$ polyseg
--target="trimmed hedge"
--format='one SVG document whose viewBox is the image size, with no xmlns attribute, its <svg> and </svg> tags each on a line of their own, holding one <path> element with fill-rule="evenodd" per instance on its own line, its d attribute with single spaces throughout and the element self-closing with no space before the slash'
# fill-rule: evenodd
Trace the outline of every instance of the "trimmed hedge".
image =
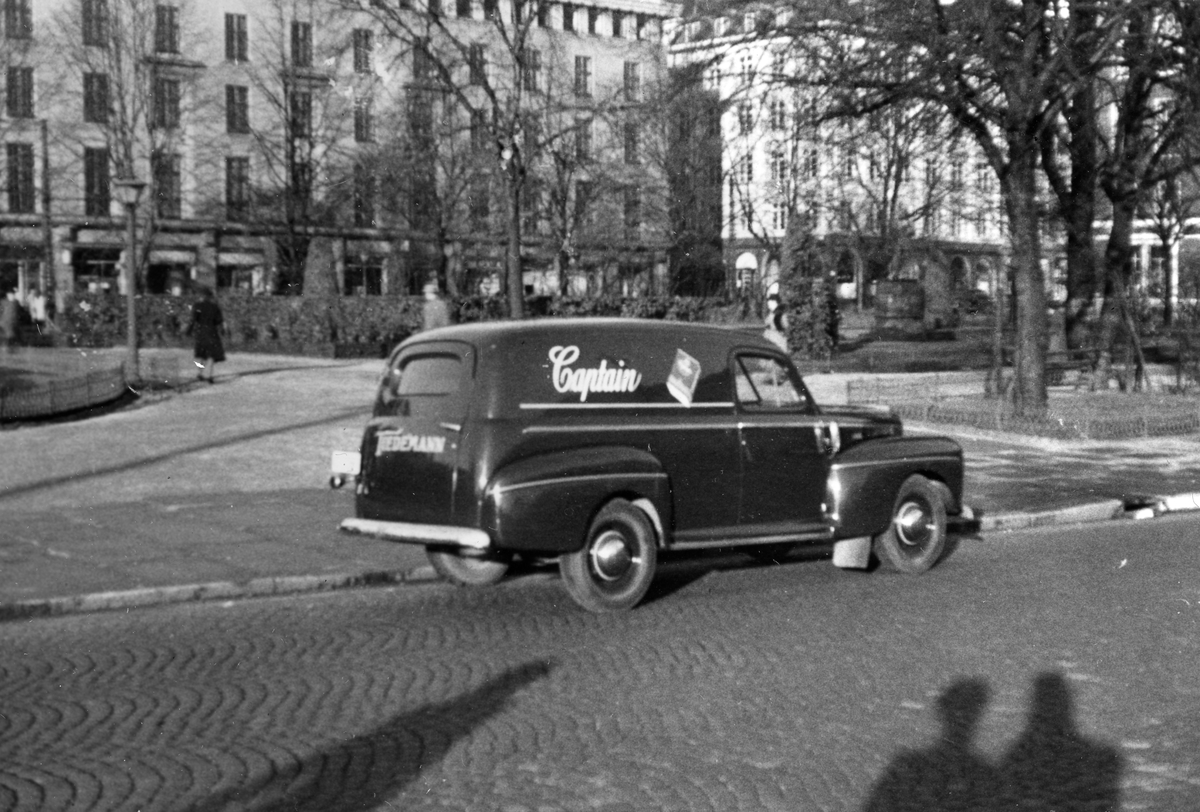
<svg viewBox="0 0 1200 812">
<path fill-rule="evenodd" d="M 404 296 L 341 297 L 337 296 L 255 296 L 237 292 L 220 294 L 219 302 L 225 318 L 224 339 L 227 350 L 270 352 L 324 356 L 378 356 L 421 327 L 423 298 Z M 602 296 L 585 298 L 530 298 L 527 311 L 534 317 L 586 317 L 619 316 L 696 322 L 735 323 L 740 320 L 741 306 L 720 300 L 679 297 L 639 297 Z M 85 347 L 123 345 L 126 334 L 126 299 L 118 294 L 81 294 L 56 320 L 69 345 Z M 194 298 L 165 295 L 144 295 L 136 298 L 139 341 L 145 347 L 188 347 L 192 341 L 186 333 Z M 504 301 L 498 297 L 462 296 L 448 302 L 458 323 L 502 318 Z"/>
</svg>

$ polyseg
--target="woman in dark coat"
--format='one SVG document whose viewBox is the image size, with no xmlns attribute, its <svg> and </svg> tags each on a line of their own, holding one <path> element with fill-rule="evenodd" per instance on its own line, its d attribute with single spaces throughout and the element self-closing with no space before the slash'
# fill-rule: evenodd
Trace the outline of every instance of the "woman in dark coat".
<svg viewBox="0 0 1200 812">
<path fill-rule="evenodd" d="M 214 365 L 226 359 L 219 331 L 223 321 L 223 315 L 216 301 L 214 292 L 209 288 L 203 288 L 202 298 L 192 306 L 192 321 L 188 331 L 194 336 L 194 357 L 200 370 L 198 374 L 199 379 L 214 383 Z"/>
</svg>

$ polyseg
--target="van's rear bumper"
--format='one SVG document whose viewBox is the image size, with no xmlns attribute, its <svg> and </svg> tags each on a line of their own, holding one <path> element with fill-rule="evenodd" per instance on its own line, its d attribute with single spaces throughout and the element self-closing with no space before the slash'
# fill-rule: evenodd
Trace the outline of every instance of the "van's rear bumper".
<svg viewBox="0 0 1200 812">
<path fill-rule="evenodd" d="M 347 518 L 342 521 L 339 529 L 346 533 L 369 536 L 383 540 L 431 546 L 455 546 L 478 550 L 487 550 L 491 545 L 491 540 L 487 533 L 478 529 L 452 526 L 376 520 L 357 518 Z"/>
</svg>

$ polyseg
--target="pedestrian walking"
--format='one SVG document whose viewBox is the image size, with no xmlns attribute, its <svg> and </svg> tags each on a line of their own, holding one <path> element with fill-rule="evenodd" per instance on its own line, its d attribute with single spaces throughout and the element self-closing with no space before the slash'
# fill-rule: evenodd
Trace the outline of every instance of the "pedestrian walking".
<svg viewBox="0 0 1200 812">
<path fill-rule="evenodd" d="M 211 288 L 206 287 L 201 289 L 201 297 L 192 307 L 192 320 L 186 332 L 194 337 L 194 352 L 195 364 L 199 367 L 198 378 L 207 381 L 211 384 L 215 382 L 215 364 L 225 360 L 225 354 L 220 334 L 220 329 L 223 323 L 223 315 Z"/>
<path fill-rule="evenodd" d="M 427 282 L 424 287 L 424 293 L 425 301 L 423 305 L 423 329 L 428 330 L 451 325 L 448 306 L 442 297 L 436 282 Z"/>
<path fill-rule="evenodd" d="M 0 301 L 0 349 L 7 353 L 11 353 L 16 342 L 19 317 L 19 305 L 14 291 L 10 290 L 5 293 L 4 299 Z"/>
<path fill-rule="evenodd" d="M 765 322 L 764 336 L 774 343 L 785 353 L 789 352 L 787 337 L 788 321 L 786 312 L 781 303 L 777 294 L 773 293 L 768 296 L 767 304 L 768 310 Z"/>
<path fill-rule="evenodd" d="M 48 320 L 48 306 L 46 297 L 41 292 L 39 288 L 35 286 L 31 290 L 27 300 L 27 304 L 32 322 L 37 329 L 39 334 L 44 334 L 46 325 Z"/>
</svg>

